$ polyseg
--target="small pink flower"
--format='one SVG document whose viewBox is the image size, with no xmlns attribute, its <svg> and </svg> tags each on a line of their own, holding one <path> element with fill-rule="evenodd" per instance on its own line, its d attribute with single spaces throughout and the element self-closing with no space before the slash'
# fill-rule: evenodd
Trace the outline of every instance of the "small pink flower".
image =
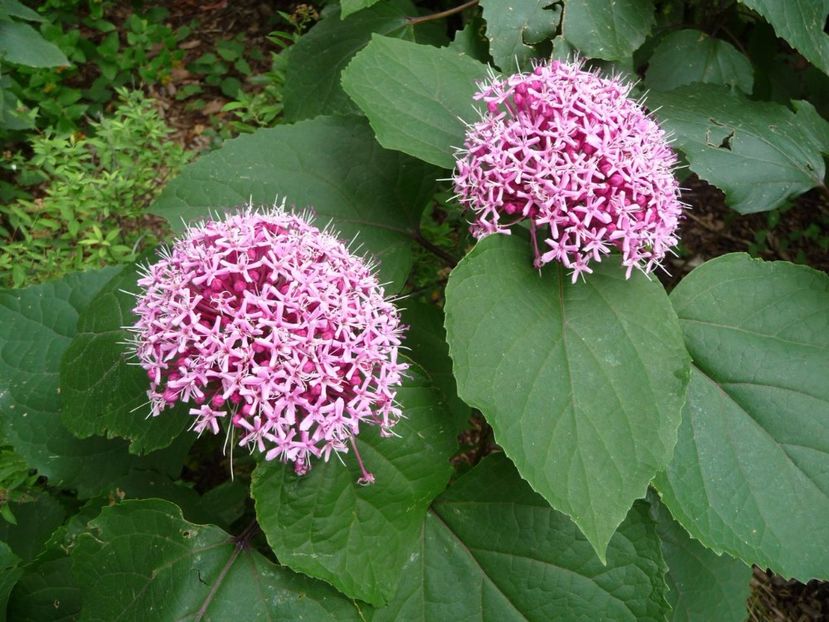
<svg viewBox="0 0 829 622">
<path fill-rule="evenodd" d="M 152 265 L 138 282 L 143 289 L 135 309 L 138 319 L 132 329 L 138 359 L 150 378 L 151 415 L 156 416 L 176 402 L 193 403 L 194 431 L 219 433 L 222 419 L 240 434 L 240 444 L 264 453 L 266 458 L 292 462 L 298 474 L 307 473 L 313 457 L 328 460 L 332 451 L 347 452 L 363 423 L 376 424 L 386 436 L 402 414 L 393 400 L 407 366 L 397 360 L 402 328 L 397 309 L 387 300 L 370 264 L 352 254 L 339 239 L 280 207 L 266 213 L 248 211 L 194 226 Z M 358 456 L 362 482 L 374 481 Z"/>
<path fill-rule="evenodd" d="M 678 184 L 672 172 L 677 162 L 662 130 L 639 105 L 628 97 L 631 87 L 618 79 L 607 79 L 582 69 L 581 64 L 553 61 L 537 66 L 532 73 L 492 79 L 481 86 L 475 98 L 486 102 L 486 112 L 467 132 L 463 150 L 459 150 L 453 178 L 455 190 L 461 203 L 475 215 L 470 231 L 479 239 L 494 233 L 510 233 L 510 227 L 525 219 L 530 223 L 536 268 L 556 260 L 572 271 L 573 282 L 615 248 L 620 250 L 628 278 L 635 267 L 649 274 L 677 242 L 676 230 L 682 215 Z M 543 245 L 539 250 L 536 231 L 543 231 Z"/>
</svg>

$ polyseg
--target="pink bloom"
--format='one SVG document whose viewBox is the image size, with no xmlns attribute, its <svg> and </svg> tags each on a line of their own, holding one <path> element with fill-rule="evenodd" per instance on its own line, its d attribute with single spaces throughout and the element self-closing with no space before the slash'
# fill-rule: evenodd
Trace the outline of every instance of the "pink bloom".
<svg viewBox="0 0 829 622">
<path fill-rule="evenodd" d="M 617 79 L 606 79 L 582 69 L 580 64 L 555 61 L 537 66 L 532 73 L 492 79 L 474 96 L 487 104 L 481 120 L 468 128 L 464 148 L 458 152 L 453 185 L 461 203 L 475 215 L 470 231 L 479 239 L 494 233 L 508 233 L 511 226 L 526 219 L 530 225 L 536 268 L 555 260 L 572 270 L 573 281 L 614 248 L 619 249 L 629 277 L 633 267 L 649 274 L 677 242 L 676 231 L 682 212 L 677 181 L 671 172 L 677 162 L 663 131 L 629 95 L 630 86 Z M 539 249 L 536 231 L 543 232 L 543 243 Z"/>
<path fill-rule="evenodd" d="M 406 367 L 397 357 L 402 329 L 397 309 L 387 300 L 370 265 L 350 252 L 339 239 L 280 207 L 264 214 L 249 210 L 190 228 L 138 282 L 143 289 L 136 306 L 135 346 L 138 359 L 150 378 L 151 415 L 156 416 L 176 402 L 193 403 L 194 430 L 218 433 L 222 419 L 240 434 L 240 444 L 264 453 L 266 457 L 292 463 L 300 475 L 309 469 L 311 458 L 328 460 L 332 451 L 347 452 L 362 423 L 377 424 L 386 436 L 402 414 L 393 399 Z M 374 481 L 358 457 L 363 481 Z"/>
</svg>

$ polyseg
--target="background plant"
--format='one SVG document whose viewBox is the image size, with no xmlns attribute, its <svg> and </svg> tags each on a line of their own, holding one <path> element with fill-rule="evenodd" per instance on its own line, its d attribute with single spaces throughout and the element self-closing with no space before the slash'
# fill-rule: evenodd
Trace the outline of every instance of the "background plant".
<svg viewBox="0 0 829 622">
<path fill-rule="evenodd" d="M 760 261 L 740 252 L 755 238 L 735 235 L 724 248 L 694 246 L 699 222 L 727 230 L 729 218 L 710 222 L 709 198 L 740 222 L 754 217 L 776 234 L 821 240 L 829 130 L 820 85 L 828 68 L 825 6 L 800 0 L 797 19 L 771 2 L 588 0 L 413 4 L 405 0 L 341 0 L 289 48 L 280 81 L 281 123 L 228 141 L 186 166 L 150 207 L 180 234 L 188 222 L 282 195 L 300 208 L 313 204 L 318 216 L 377 260 L 388 293 L 403 293 L 412 376 L 400 390 L 400 439 L 360 438 L 360 451 L 373 456 L 375 486 L 356 487 L 359 467 L 352 459 L 318 465 L 300 480 L 282 466 L 237 456 L 235 479 L 218 440 L 181 433 L 188 421 L 141 417 L 148 378 L 125 358 L 123 326 L 134 323 L 135 266 L 88 271 L 0 295 L 0 429 L 7 447 L 40 478 L 13 486 L 29 491 L 8 506 L 16 519 L 37 508 L 36 531 L 5 531 L 1 591 L 13 620 L 55 617 L 55 594 L 61 589 L 60 615 L 94 619 L 157 617 L 163 620 L 256 616 L 292 619 L 485 619 L 742 620 L 752 564 L 804 581 L 829 578 L 827 389 L 829 277 L 821 270 L 784 261 Z M 471 96 L 491 68 L 509 73 L 540 58 L 581 54 L 597 70 L 639 78 L 647 88 L 644 103 L 671 133 L 689 168 L 685 197 L 696 202 L 683 234 L 684 248 L 662 283 L 637 274 L 627 282 L 617 257 L 607 257 L 585 281 L 573 284 L 557 264 L 534 271 L 524 230 L 472 243 L 448 182 L 466 126 L 478 117 Z"/>
<path fill-rule="evenodd" d="M 156 235 L 146 222 L 146 210 L 169 176 L 174 175 L 187 160 L 187 155 L 178 144 L 170 140 L 170 131 L 153 105 L 141 92 L 120 90 L 120 104 L 111 116 L 90 122 L 92 135 L 38 136 L 31 143 L 32 156 L 27 160 L 18 155 L 3 164 L 21 179 L 37 186 L 35 197 L 17 197 L 0 208 L 0 232 L 3 242 L 0 252 L 0 277 L 6 286 L 19 286 L 24 282 L 35 282 L 74 270 L 133 260 L 142 249 L 152 245 Z"/>
</svg>

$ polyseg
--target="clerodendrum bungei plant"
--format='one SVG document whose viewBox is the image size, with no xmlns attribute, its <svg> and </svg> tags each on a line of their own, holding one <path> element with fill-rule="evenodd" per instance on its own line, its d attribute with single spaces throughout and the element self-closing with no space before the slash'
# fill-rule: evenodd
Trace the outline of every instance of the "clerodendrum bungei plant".
<svg viewBox="0 0 829 622">
<path fill-rule="evenodd" d="M 25 546 L 0 544 L 0 602 L 14 619 L 144 620 L 304 619 L 309 620 L 743 620 L 751 563 L 800 580 L 829 577 L 829 277 L 811 268 L 732 253 L 704 262 L 667 291 L 657 277 L 677 248 L 684 217 L 677 162 L 723 190 L 730 206 L 743 213 L 769 210 L 824 182 L 829 126 L 807 101 L 784 104 L 749 100 L 751 62 L 722 40 L 705 54 L 726 55 L 718 73 L 694 70 L 698 48 L 684 50 L 689 69 L 667 86 L 658 73 L 677 50 L 645 45 L 655 7 L 648 0 L 569 0 L 559 3 L 481 1 L 487 41 L 475 14 L 449 45 L 434 45 L 408 1 L 344 2 L 294 45 L 286 72 L 285 124 L 233 140 L 194 161 L 164 190 L 151 211 L 167 219 L 177 237 L 135 266 L 69 275 L 62 280 L 0 294 L 0 430 L 5 443 L 49 484 L 29 506 L 39 528 Z M 423 213 L 435 200 L 470 224 L 465 256 L 458 261 L 420 231 Z M 448 280 L 430 305 L 412 287 L 429 250 L 447 260 Z M 789 42 L 823 72 L 829 63 L 796 33 Z M 646 94 L 627 76 L 636 52 L 648 65 Z M 746 0 L 776 27 L 778 14 Z M 268 208 L 278 196 L 298 209 Z"/>
</svg>

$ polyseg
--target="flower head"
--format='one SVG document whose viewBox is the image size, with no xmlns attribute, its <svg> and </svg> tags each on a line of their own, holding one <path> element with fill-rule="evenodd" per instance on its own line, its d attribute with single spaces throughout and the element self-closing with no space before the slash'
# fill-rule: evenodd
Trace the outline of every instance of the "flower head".
<svg viewBox="0 0 829 622">
<path fill-rule="evenodd" d="M 370 265 L 351 253 L 336 237 L 280 207 L 266 213 L 249 210 L 190 228 L 137 283 L 143 288 L 134 311 L 139 318 L 133 328 L 137 358 L 150 377 L 151 415 L 156 416 L 175 403 L 189 403 L 195 430 L 218 433 L 222 422 L 239 432 L 240 444 L 264 453 L 266 458 L 292 462 L 300 475 L 311 467 L 310 458 L 329 459 L 331 452 L 346 452 L 363 423 L 377 424 L 385 435 L 402 415 L 394 400 L 406 365 L 397 361 L 402 328 L 397 309 L 387 300 Z M 358 458 L 365 483 L 373 480 Z"/>
<path fill-rule="evenodd" d="M 509 233 L 510 226 L 526 219 L 531 226 L 536 268 L 554 260 L 571 269 L 574 283 L 581 273 L 591 273 L 590 261 L 598 262 L 615 247 L 619 249 L 629 277 L 634 267 L 650 273 L 677 242 L 676 230 L 682 212 L 677 183 L 672 171 L 678 161 L 666 141 L 665 132 L 629 96 L 630 86 L 617 79 L 605 79 L 573 63 L 553 61 L 537 66 L 532 73 L 520 73 L 501 79 L 494 76 L 474 97 L 486 103 L 486 113 L 467 131 L 464 148 L 459 151 L 454 176 L 455 190 L 462 204 L 474 213 L 471 231 L 478 239 L 493 233 Z M 544 233 L 544 246 L 538 250 L 536 230 Z"/>
</svg>

